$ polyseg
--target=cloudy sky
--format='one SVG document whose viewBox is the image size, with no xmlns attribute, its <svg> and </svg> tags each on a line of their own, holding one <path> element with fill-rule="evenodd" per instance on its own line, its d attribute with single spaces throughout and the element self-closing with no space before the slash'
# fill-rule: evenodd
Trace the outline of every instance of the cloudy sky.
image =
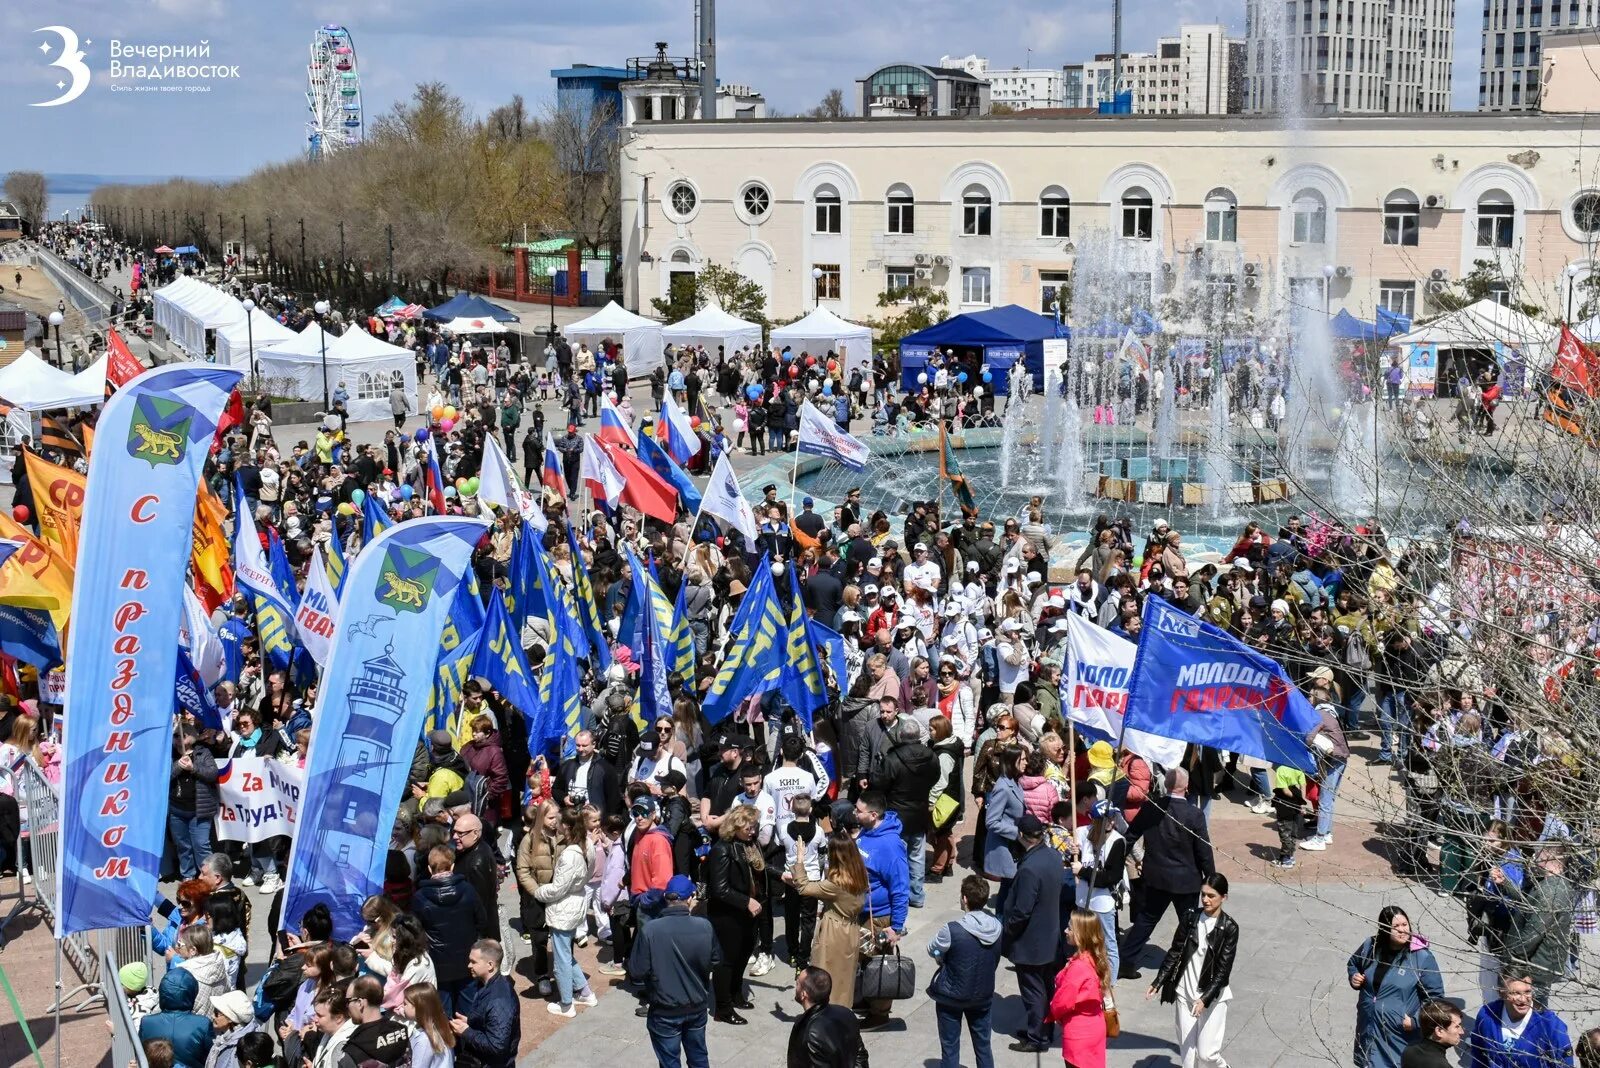
<svg viewBox="0 0 1600 1068">
<path fill-rule="evenodd" d="M 287 0 L 60 0 L 46 5 L 0 5 L 0 109 L 8 133 L 4 169 L 23 167 L 53 173 L 235 175 L 303 151 L 306 49 L 318 25 L 340 20 L 353 31 L 369 116 L 380 113 L 422 81 L 442 80 L 480 115 L 517 93 L 542 108 L 554 93 L 548 70 L 580 62 L 608 64 L 653 51 L 652 42 L 665 39 L 676 56 L 691 52 L 693 0 L 532 0 L 481 0 L 476 5 L 423 0 L 350 0 L 337 4 Z M 813 0 L 797 6 L 726 0 L 718 7 L 720 79 L 752 85 L 786 113 L 812 107 L 830 87 L 842 87 L 853 101 L 853 79 L 891 60 L 937 61 L 942 54 L 980 53 L 996 66 L 1058 66 L 1110 48 L 1110 0 L 986 0 L 977 18 L 971 0 L 920 0 L 912 18 L 903 5 L 871 5 L 852 0 Z M 134 92 L 109 78 L 111 41 L 187 44 L 209 41 L 210 62 L 237 65 L 239 79 L 196 83 L 209 92 Z M 1181 22 L 1223 22 L 1242 32 L 1243 0 L 1126 0 L 1125 47 L 1144 50 Z M 51 23 L 66 25 L 78 35 L 92 79 L 80 98 L 59 107 L 29 106 L 57 95 L 56 83 L 72 79 L 48 63 L 60 50 L 54 35 L 33 32 Z M 1480 17 L 1476 5 L 1460 4 L 1455 73 L 1457 108 L 1475 105 Z"/>
</svg>

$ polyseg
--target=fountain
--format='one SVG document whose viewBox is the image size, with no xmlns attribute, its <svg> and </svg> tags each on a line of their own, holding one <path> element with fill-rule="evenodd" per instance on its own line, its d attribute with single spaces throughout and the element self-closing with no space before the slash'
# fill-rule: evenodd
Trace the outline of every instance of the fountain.
<svg viewBox="0 0 1600 1068">
<path fill-rule="evenodd" d="M 1213 382 L 1204 451 L 1205 489 L 1213 520 L 1220 520 L 1227 511 L 1228 486 L 1232 479 L 1232 459 L 1228 379 L 1218 374 Z"/>
</svg>

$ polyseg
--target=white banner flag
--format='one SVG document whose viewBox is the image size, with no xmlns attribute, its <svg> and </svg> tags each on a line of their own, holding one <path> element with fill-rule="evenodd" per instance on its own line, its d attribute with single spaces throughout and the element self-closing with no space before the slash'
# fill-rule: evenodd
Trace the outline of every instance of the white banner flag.
<svg viewBox="0 0 1600 1068">
<path fill-rule="evenodd" d="M 713 469 L 703 494 L 702 511 L 729 524 L 742 535 L 748 549 L 753 551 L 756 545 L 757 525 L 751 505 L 741 492 L 727 453 L 722 453 Z"/>
<path fill-rule="evenodd" d="M 1068 646 L 1060 688 L 1061 703 L 1065 715 L 1091 735 L 1115 745 L 1120 737 L 1124 748 L 1168 769 L 1182 761 L 1187 744 L 1181 740 L 1164 738 L 1135 730 L 1123 731 L 1123 721 L 1137 646 L 1073 613 L 1068 613 Z"/>
<path fill-rule="evenodd" d="M 548 521 L 541 508 L 539 498 L 523 489 L 503 449 L 492 435 L 485 435 L 479 478 L 480 482 L 478 497 L 484 504 L 493 504 L 506 509 L 514 509 L 538 531 L 543 532 L 548 528 Z"/>
<path fill-rule="evenodd" d="M 295 625 L 303 645 L 319 666 L 324 666 L 331 651 L 338 601 L 327 573 L 323 553 L 314 550 L 300 603 L 295 615 Z"/>
<path fill-rule="evenodd" d="M 834 421 L 806 400 L 802 403 L 799 414 L 799 452 L 825 456 L 850 467 L 859 469 L 865 467 L 870 455 L 868 447 L 848 433 L 839 429 Z"/>
<path fill-rule="evenodd" d="M 302 793 L 304 770 L 273 759 L 258 757 L 237 757 L 222 763 L 217 781 L 220 805 L 216 820 L 216 837 L 223 841 L 257 843 L 273 837 L 293 836 Z"/>
</svg>

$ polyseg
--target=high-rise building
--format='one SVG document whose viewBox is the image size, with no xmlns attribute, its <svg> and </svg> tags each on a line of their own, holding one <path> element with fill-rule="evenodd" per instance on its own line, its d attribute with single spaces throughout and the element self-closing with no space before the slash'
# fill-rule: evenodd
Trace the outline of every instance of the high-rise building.
<svg viewBox="0 0 1600 1068">
<path fill-rule="evenodd" d="M 1377 113 L 1442 112 L 1450 110 L 1451 68 L 1454 28 L 1454 0 L 1246 0 L 1248 54 L 1244 107 L 1251 112 L 1302 110 L 1308 113 Z"/>
<path fill-rule="evenodd" d="M 1131 95 L 1133 114 L 1226 114 L 1240 111 L 1244 42 L 1228 37 L 1222 25 L 1185 25 L 1176 36 L 1159 39 L 1154 53 L 1123 53 L 1120 90 Z M 1115 54 L 1102 52 L 1089 61 L 1064 67 L 1064 106 L 1071 108 L 1094 108 L 1111 99 Z M 996 89 L 994 99 L 1001 100 Z"/>
<path fill-rule="evenodd" d="M 1485 111 L 1532 110 L 1539 106 L 1541 81 L 1541 31 L 1570 31 L 1600 26 L 1600 0 L 1516 0 L 1515 8 L 1510 0 L 1485 0 L 1478 108 Z"/>
<path fill-rule="evenodd" d="M 939 67 L 964 70 L 976 77 L 989 81 L 991 106 L 1003 104 L 1017 111 L 1040 108 L 1058 108 L 1063 106 L 1063 71 L 1059 68 L 991 68 L 986 58 L 974 54 L 962 57 L 944 56 L 939 62 Z"/>
</svg>

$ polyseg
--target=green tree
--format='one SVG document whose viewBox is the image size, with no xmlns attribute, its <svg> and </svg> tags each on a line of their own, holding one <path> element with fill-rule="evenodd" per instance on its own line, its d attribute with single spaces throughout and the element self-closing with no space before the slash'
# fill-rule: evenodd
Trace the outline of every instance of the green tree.
<svg viewBox="0 0 1600 1068">
<path fill-rule="evenodd" d="M 667 299 L 652 298 L 652 306 L 668 323 L 680 321 L 700 310 L 709 302 L 714 303 L 729 314 L 764 327 L 769 323 L 766 314 L 766 294 L 762 287 L 733 269 L 709 262 L 703 269 L 691 275 L 680 274 L 675 277 L 689 279 L 673 287 Z"/>
<path fill-rule="evenodd" d="M 943 290 L 914 284 L 908 287 L 888 289 L 878 295 L 877 307 L 895 309 L 894 313 L 870 322 L 876 336 L 876 346 L 886 349 L 897 347 L 903 338 L 948 318 L 949 295 Z"/>
<path fill-rule="evenodd" d="M 1507 279 L 1496 264 L 1488 260 L 1476 260 L 1467 275 L 1454 281 L 1446 288 L 1431 295 L 1432 303 L 1444 313 L 1456 311 L 1486 299 L 1505 299 L 1512 308 L 1532 317 L 1539 318 L 1545 316 L 1545 310 L 1537 304 L 1519 301 L 1515 281 Z"/>
</svg>

